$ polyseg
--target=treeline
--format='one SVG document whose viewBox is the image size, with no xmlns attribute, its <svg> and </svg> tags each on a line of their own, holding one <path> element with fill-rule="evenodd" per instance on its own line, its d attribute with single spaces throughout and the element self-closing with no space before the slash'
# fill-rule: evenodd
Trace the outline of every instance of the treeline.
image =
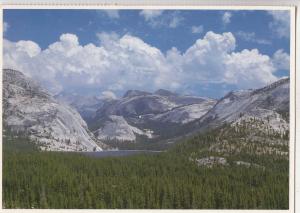
<svg viewBox="0 0 300 213">
<path fill-rule="evenodd" d="M 94 158 L 73 153 L 40 152 L 25 138 L 18 138 L 8 135 L 4 138 L 3 149 L 3 202 L 4 208 L 103 208 L 107 209 L 121 208 L 134 209 L 138 208 L 175 209 L 288 209 L 289 191 L 288 160 L 274 155 L 259 156 L 254 154 L 241 152 L 230 157 L 230 161 L 239 160 L 265 165 L 267 169 L 239 166 L 233 164 L 229 166 L 216 166 L 212 168 L 200 167 L 189 159 L 192 153 L 199 157 L 222 154 L 209 150 L 210 145 L 220 136 L 220 131 L 213 131 L 204 135 L 195 136 L 187 141 L 178 145 L 168 152 L 155 155 L 140 155 L 125 157 Z"/>
</svg>

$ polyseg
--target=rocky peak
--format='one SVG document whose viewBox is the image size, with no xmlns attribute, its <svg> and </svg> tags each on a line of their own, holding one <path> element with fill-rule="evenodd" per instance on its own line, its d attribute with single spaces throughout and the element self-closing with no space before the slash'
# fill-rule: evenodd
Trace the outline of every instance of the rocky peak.
<svg viewBox="0 0 300 213">
<path fill-rule="evenodd" d="M 155 94 L 163 96 L 168 96 L 166 97 L 171 96 L 178 96 L 178 94 L 172 92 L 164 89 L 160 89 L 156 91 L 155 91 L 154 95 Z"/>
<path fill-rule="evenodd" d="M 123 98 L 129 98 L 137 96 L 147 95 L 151 95 L 151 93 L 143 91 L 137 90 L 129 90 L 124 94 Z"/>
<path fill-rule="evenodd" d="M 3 69 L 3 77 L 4 89 L 8 89 L 8 85 L 10 87 L 9 89 L 9 93 L 4 93 L 4 95 L 13 95 L 17 92 L 20 94 L 27 95 L 33 97 L 33 96 L 37 96 L 41 98 L 51 98 L 51 97 L 39 84 L 23 74 L 19 71 L 11 69 Z"/>
</svg>

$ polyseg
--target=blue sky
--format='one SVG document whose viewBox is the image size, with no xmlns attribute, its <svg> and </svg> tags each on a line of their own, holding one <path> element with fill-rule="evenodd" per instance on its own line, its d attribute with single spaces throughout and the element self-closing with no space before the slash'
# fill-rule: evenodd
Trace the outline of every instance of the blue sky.
<svg viewBox="0 0 300 213">
<path fill-rule="evenodd" d="M 39 81 L 53 93 L 57 93 L 63 91 L 83 91 L 98 95 L 110 93 L 118 95 L 122 95 L 127 89 L 140 89 L 153 91 L 161 87 L 182 93 L 216 97 L 220 97 L 232 89 L 241 89 L 256 88 L 274 81 L 283 76 L 289 76 L 289 13 L 285 11 L 261 11 L 187 10 L 145 10 L 24 10 L 4 10 L 4 65 L 18 69 Z M 87 59 L 83 61 L 81 55 L 86 55 Z M 116 65 L 121 57 L 120 66 Z M 59 60 L 57 54 L 61 54 Z M 89 61 L 92 56 L 93 60 Z"/>
</svg>

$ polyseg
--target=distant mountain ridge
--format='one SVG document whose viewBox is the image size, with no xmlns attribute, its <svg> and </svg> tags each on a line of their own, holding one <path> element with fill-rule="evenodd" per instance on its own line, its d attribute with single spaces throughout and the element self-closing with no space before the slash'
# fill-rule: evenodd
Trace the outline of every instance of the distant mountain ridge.
<svg viewBox="0 0 300 213">
<path fill-rule="evenodd" d="M 153 93 L 159 95 L 164 96 L 178 96 L 178 94 L 174 93 L 164 89 L 160 89 L 156 91 Z"/>
<path fill-rule="evenodd" d="M 281 135 L 286 135 L 289 130 L 289 103 L 290 99 L 289 90 L 289 78 L 285 78 L 259 89 L 232 91 L 219 100 L 203 97 L 181 95 L 161 88 L 153 93 L 139 90 L 128 90 L 123 97 L 107 99 L 91 96 L 63 92 L 53 97 L 36 83 L 18 71 L 3 69 L 4 99 L 3 103 L 4 109 L 4 124 L 13 130 L 19 132 L 26 132 L 31 138 L 40 143 L 45 150 L 72 151 L 83 151 L 100 150 L 111 145 L 111 141 L 122 143 L 146 143 L 158 142 L 164 144 L 175 143 L 179 139 L 200 132 L 217 128 L 227 123 L 235 127 L 251 123 L 251 128 L 256 128 L 256 132 L 271 132 Z M 81 116 L 86 120 L 84 122 Z M 77 113 L 74 108 L 80 113 Z"/>
<path fill-rule="evenodd" d="M 171 125 L 181 125 L 197 119 L 213 106 L 216 101 L 212 99 L 192 96 L 182 96 L 166 90 L 160 89 L 153 93 L 136 90 L 128 90 L 123 97 L 119 99 L 106 102 L 96 113 L 96 115 L 91 125 L 93 130 L 98 138 L 105 138 L 113 140 L 117 139 L 121 141 L 135 141 L 136 137 L 131 135 L 141 135 L 148 138 L 157 140 L 161 135 L 153 128 L 154 123 L 159 123 L 162 129 L 167 128 Z M 129 135 L 123 134 L 123 139 L 119 134 L 117 138 L 111 134 L 106 134 L 103 132 L 120 132 L 127 133 Z M 120 119 L 111 120 L 111 116 L 116 116 Z M 114 126 L 111 122 L 115 122 Z M 122 126 L 120 123 L 122 120 Z"/>
<path fill-rule="evenodd" d="M 137 90 L 128 90 L 123 96 L 123 98 L 128 98 L 136 96 L 144 95 L 148 95 L 151 94 L 151 93 L 143 91 Z"/>
<path fill-rule="evenodd" d="M 203 131 L 208 129 L 215 128 L 227 123 L 237 123 L 246 122 L 253 119 L 257 119 L 263 122 L 265 127 L 281 134 L 285 134 L 289 129 L 289 124 L 286 116 L 289 116 L 289 78 L 285 78 L 259 89 L 255 89 L 235 91 L 230 92 L 222 98 L 218 100 L 208 98 L 188 96 L 182 96 L 166 90 L 161 90 L 151 93 L 141 91 L 129 92 L 122 98 L 108 103 L 98 110 L 95 118 L 103 123 L 108 116 L 115 115 L 121 117 L 130 125 L 139 129 L 140 131 L 151 130 L 154 139 L 158 141 L 163 130 L 164 139 L 175 137 L 189 133 Z M 172 130 L 178 132 L 178 134 L 172 133 Z M 100 128 L 108 128 L 100 125 Z M 102 137 L 101 133 L 98 137 Z"/>
<path fill-rule="evenodd" d="M 80 114 L 84 120 L 88 120 L 93 117 L 95 116 L 97 110 L 103 105 L 104 101 L 104 100 L 98 97 L 94 96 L 86 96 L 78 94 L 73 92 L 71 93 L 66 92 L 62 92 L 54 96 L 54 98 L 66 104 L 71 106 L 77 110 Z"/>
</svg>

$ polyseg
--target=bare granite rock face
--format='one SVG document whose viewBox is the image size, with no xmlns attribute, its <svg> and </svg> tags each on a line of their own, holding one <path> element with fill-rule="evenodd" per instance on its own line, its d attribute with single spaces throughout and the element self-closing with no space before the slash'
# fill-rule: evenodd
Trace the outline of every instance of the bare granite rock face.
<svg viewBox="0 0 300 213">
<path fill-rule="evenodd" d="M 108 140 L 129 141 L 135 141 L 136 139 L 136 135 L 143 135 L 149 138 L 153 138 L 152 137 L 151 131 L 143 130 L 137 128 L 128 124 L 126 120 L 121 116 L 111 115 L 108 120 L 105 121 L 103 127 L 102 127 L 95 132 L 95 136 L 96 135 L 98 139 L 104 140 Z"/>
<path fill-rule="evenodd" d="M 18 71 L 7 69 L 3 69 L 3 107 L 4 111 L 3 115 L 4 121 L 4 126 L 9 128 L 12 132 L 26 134 L 39 145 L 42 150 L 57 151 L 98 151 L 102 150 L 102 143 L 96 140 L 87 127 L 86 123 L 76 111 L 72 108 L 55 100 L 47 91 L 42 88 L 35 82 Z"/>
<path fill-rule="evenodd" d="M 215 166 L 229 166 L 229 163 L 228 163 L 226 158 L 222 157 L 210 156 L 209 157 L 199 158 L 190 158 L 190 160 L 194 162 L 199 166 L 203 166 L 209 168 L 211 168 Z M 249 168 L 251 167 L 264 170 L 265 168 L 266 167 L 253 163 L 251 163 L 243 161 L 233 161 L 234 164 L 238 166 L 243 166 L 247 168 Z"/>
<path fill-rule="evenodd" d="M 243 90 L 231 92 L 219 100 L 212 109 L 207 112 L 204 116 L 202 116 L 198 123 L 203 128 L 214 128 L 222 125 L 226 123 L 229 124 L 243 124 L 244 122 L 248 122 L 255 119 L 263 123 L 263 128 L 282 134 L 289 130 L 289 126 L 288 119 L 284 118 L 283 114 L 289 115 L 289 101 L 290 97 L 289 92 L 290 85 L 289 87 L 290 78 L 284 78 L 263 88 L 252 90 Z"/>
<path fill-rule="evenodd" d="M 194 160 L 197 164 L 199 166 L 205 166 L 209 168 L 213 168 L 212 167 L 217 165 L 226 166 L 228 165 L 226 158 L 220 157 L 211 156 L 207 157 L 198 159 L 197 158 Z"/>
<path fill-rule="evenodd" d="M 263 166 L 261 166 L 257 164 L 253 163 L 246 162 L 242 161 L 236 161 L 233 163 L 237 164 L 235 165 L 244 166 L 248 168 L 252 167 L 262 169 L 264 170 L 266 168 Z"/>
</svg>

